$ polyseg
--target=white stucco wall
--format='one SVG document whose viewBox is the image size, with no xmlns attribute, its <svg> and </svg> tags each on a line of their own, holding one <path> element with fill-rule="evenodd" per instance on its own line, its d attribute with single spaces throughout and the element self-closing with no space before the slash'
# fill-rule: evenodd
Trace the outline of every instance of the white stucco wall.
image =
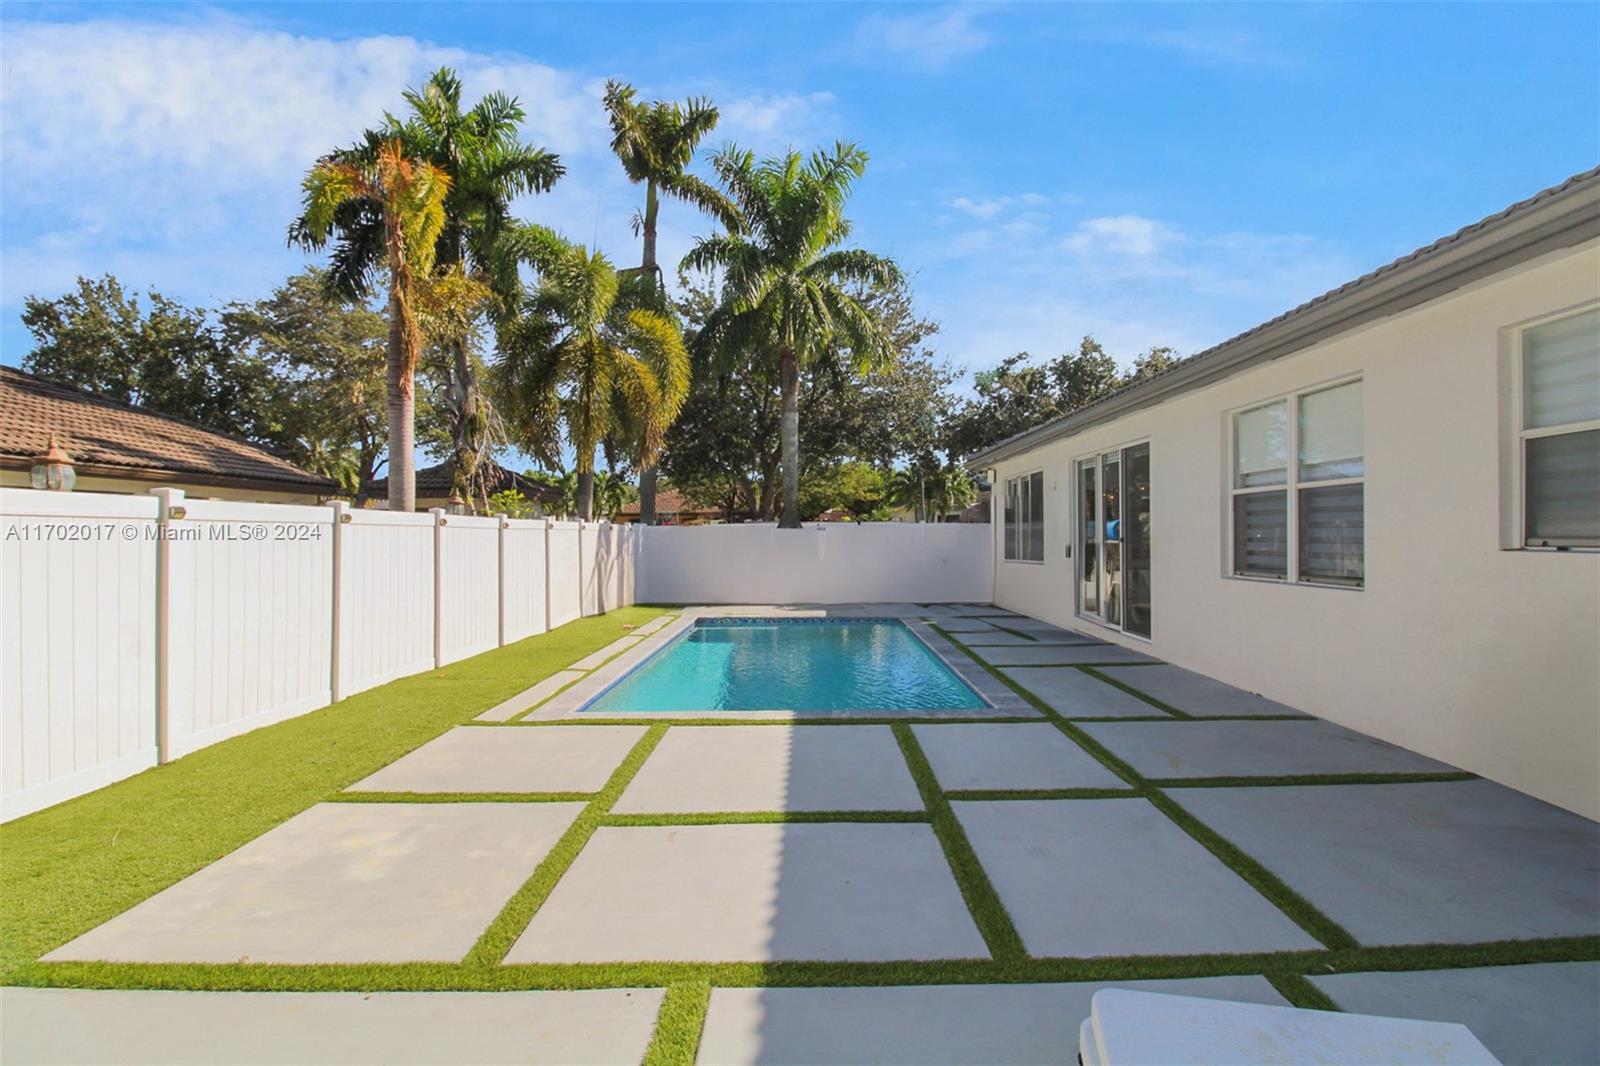
<svg viewBox="0 0 1600 1066">
<path fill-rule="evenodd" d="M 1219 383 L 996 464 L 998 479 L 1044 467 L 1046 487 L 1045 564 L 1003 562 L 995 525 L 995 600 L 1004 607 L 1103 634 L 1109 632 L 1075 617 L 1073 562 L 1065 558 L 1074 459 L 1145 438 L 1152 444 L 1153 640 L 1112 635 L 1112 639 L 1486 776 L 1593 818 L 1600 818 L 1600 552 L 1503 551 L 1501 544 L 1501 352 L 1505 327 L 1600 299 L 1600 245 L 1591 244 L 1541 260 Z M 1284 585 L 1226 577 L 1227 411 L 1359 371 L 1364 379 L 1366 588 L 1359 590 Z"/>
</svg>

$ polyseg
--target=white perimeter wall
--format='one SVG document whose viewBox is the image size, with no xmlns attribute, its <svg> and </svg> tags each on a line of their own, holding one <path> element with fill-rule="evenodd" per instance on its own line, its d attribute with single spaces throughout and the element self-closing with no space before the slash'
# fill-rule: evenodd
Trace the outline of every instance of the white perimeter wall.
<svg viewBox="0 0 1600 1066">
<path fill-rule="evenodd" d="M 1153 563 L 1153 640 L 1113 639 L 1513 786 L 1590 817 L 1600 818 L 1600 553 L 1501 550 L 1501 344 L 1505 328 L 1600 297 L 1600 252 L 1593 244 L 1511 272 L 1284 359 L 999 464 L 998 479 L 1044 468 L 1047 506 L 1044 565 L 1003 562 L 994 544 L 995 600 L 1002 606 L 1082 629 L 1091 624 L 1075 618 L 1073 566 L 1064 554 L 1070 526 L 1073 460 L 1145 438 L 1151 443 Z M 1366 588 L 1359 590 L 1288 586 L 1226 577 L 1227 411 L 1357 371 L 1364 377 Z"/>
<path fill-rule="evenodd" d="M 832 523 L 785 531 L 770 525 L 719 525 L 651 528 L 640 549 L 638 600 L 653 603 L 782 604 L 868 602 L 989 602 L 992 597 L 992 569 L 989 558 L 990 527 L 978 524 Z"/>
<path fill-rule="evenodd" d="M 140 496 L 0 489 L 0 820 L 17 817 L 156 765 L 163 709 L 169 759 L 394 679 L 440 666 L 594 613 L 632 603 L 641 530 L 634 527 L 264 504 Z M 183 515 L 162 520 L 163 506 L 183 508 Z"/>
</svg>

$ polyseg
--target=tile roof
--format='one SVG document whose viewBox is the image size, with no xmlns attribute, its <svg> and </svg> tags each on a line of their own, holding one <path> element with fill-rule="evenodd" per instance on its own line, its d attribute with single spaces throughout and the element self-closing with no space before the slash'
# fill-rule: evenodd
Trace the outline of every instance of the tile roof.
<svg viewBox="0 0 1600 1066">
<path fill-rule="evenodd" d="M 718 506 L 703 506 L 691 503 L 678 490 L 666 490 L 658 492 L 656 500 L 657 515 L 668 514 L 722 515 L 723 509 Z M 638 516 L 640 512 L 640 503 L 636 500 L 624 505 L 618 512 L 618 516 Z"/>
<path fill-rule="evenodd" d="M 499 465 L 490 459 L 480 464 L 487 478 L 487 490 L 490 495 L 510 489 L 520 491 L 527 499 L 547 503 L 559 500 L 560 492 Z M 415 493 L 419 497 L 449 497 L 454 484 L 454 462 L 451 460 L 415 471 Z M 372 480 L 363 488 L 367 496 L 381 498 L 387 495 L 387 477 Z"/>
<path fill-rule="evenodd" d="M 305 471 L 270 451 L 236 438 L 133 405 L 97 396 L 9 367 L 0 366 L 0 462 L 11 467 L 28 465 L 47 448 L 53 434 L 80 472 L 255 486 L 281 491 L 298 489 L 329 494 L 337 487 L 331 480 Z"/>
</svg>

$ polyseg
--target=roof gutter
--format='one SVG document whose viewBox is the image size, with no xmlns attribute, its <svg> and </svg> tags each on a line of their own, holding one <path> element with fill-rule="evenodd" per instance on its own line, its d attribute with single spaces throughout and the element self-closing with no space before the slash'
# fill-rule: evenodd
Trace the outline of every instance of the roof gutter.
<svg viewBox="0 0 1600 1066">
<path fill-rule="evenodd" d="M 1381 268 L 1187 360 L 1171 370 L 976 453 L 965 462 L 967 470 L 981 470 L 1013 456 L 1291 354 L 1368 323 L 1400 313 L 1545 254 L 1600 238 L 1600 172 L 1599 168 Z"/>
</svg>

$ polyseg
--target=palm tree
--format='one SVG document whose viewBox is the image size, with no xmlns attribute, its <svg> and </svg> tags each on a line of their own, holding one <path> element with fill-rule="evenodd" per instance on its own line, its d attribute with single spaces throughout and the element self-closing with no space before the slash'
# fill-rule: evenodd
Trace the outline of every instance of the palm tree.
<svg viewBox="0 0 1600 1066">
<path fill-rule="evenodd" d="M 461 79 L 448 67 L 434 72 L 420 91 L 409 89 L 403 94 L 413 116 L 405 123 L 386 115 L 386 133 L 405 138 L 414 153 L 443 169 L 453 179 L 437 254 L 440 266 L 469 274 L 491 289 L 504 309 L 513 303 L 519 290 L 513 258 L 500 253 L 499 239 L 513 224 L 509 204 L 516 195 L 548 191 L 565 171 L 556 154 L 520 142 L 517 131 L 526 114 L 517 99 L 496 91 L 463 112 Z M 475 488 L 474 470 L 488 448 L 489 410 L 464 338 L 458 335 L 445 341 L 451 362 L 444 396 L 450 410 L 455 458 L 455 491 L 470 499 Z"/>
<path fill-rule="evenodd" d="M 389 438 L 388 459 L 389 508 L 408 512 L 415 508 L 414 447 L 414 378 L 421 347 L 421 332 L 414 307 L 419 290 L 434 267 L 436 244 L 445 222 L 445 201 L 451 186 L 450 176 L 432 163 L 410 156 L 399 139 L 376 139 L 370 135 L 364 163 L 335 154 L 320 161 L 305 177 L 303 224 L 306 242 L 320 248 L 342 220 L 358 219 L 381 234 L 382 259 L 389 279 L 388 311 L 389 319 L 387 389 Z M 345 229 L 341 241 L 348 242 L 352 235 Z"/>
<path fill-rule="evenodd" d="M 604 255 L 566 242 L 537 227 L 524 227 L 515 245 L 539 273 L 539 284 L 524 302 L 520 315 L 501 330 L 501 362 L 495 367 L 503 392 L 514 405 L 512 422 L 525 449 L 548 461 L 555 450 L 544 429 L 559 419 L 575 452 L 578 516 L 586 520 L 594 517 L 594 452 L 606 435 L 625 427 L 640 440 L 641 461 L 655 463 L 666 431 L 689 391 L 689 359 L 675 321 L 639 300 Z"/>
<path fill-rule="evenodd" d="M 700 239 L 682 262 L 685 269 L 722 272 L 724 298 L 696 337 L 696 345 L 717 353 L 724 364 L 744 360 L 764 369 L 776 366 L 780 382 L 783 501 L 782 528 L 798 528 L 798 399 L 800 370 L 820 358 L 845 350 L 855 366 L 863 371 L 882 367 L 896 356 L 892 339 L 847 286 L 894 286 L 903 278 L 893 261 L 860 249 L 839 247 L 851 231 L 842 211 L 853 181 L 863 175 L 868 155 L 856 145 L 840 143 L 805 160 L 795 151 L 757 163 L 752 153 L 729 147 L 713 158 L 714 169 L 741 217 L 724 235 Z"/>
<path fill-rule="evenodd" d="M 657 259 L 657 227 L 661 196 L 668 196 L 696 207 L 732 226 L 738 220 L 731 203 L 718 189 L 686 171 L 701 140 L 716 126 L 720 115 L 715 107 L 704 98 L 692 98 L 682 104 L 664 101 L 649 103 L 637 101 L 634 87 L 609 80 L 603 100 L 614 136 L 612 146 L 631 182 L 645 184 L 645 207 L 635 218 L 635 235 L 642 235 L 643 251 L 640 271 L 658 296 L 664 296 L 665 287 Z M 654 525 L 657 469 L 654 463 L 640 465 L 640 522 Z M 666 310 L 663 298 L 658 309 Z"/>
</svg>

